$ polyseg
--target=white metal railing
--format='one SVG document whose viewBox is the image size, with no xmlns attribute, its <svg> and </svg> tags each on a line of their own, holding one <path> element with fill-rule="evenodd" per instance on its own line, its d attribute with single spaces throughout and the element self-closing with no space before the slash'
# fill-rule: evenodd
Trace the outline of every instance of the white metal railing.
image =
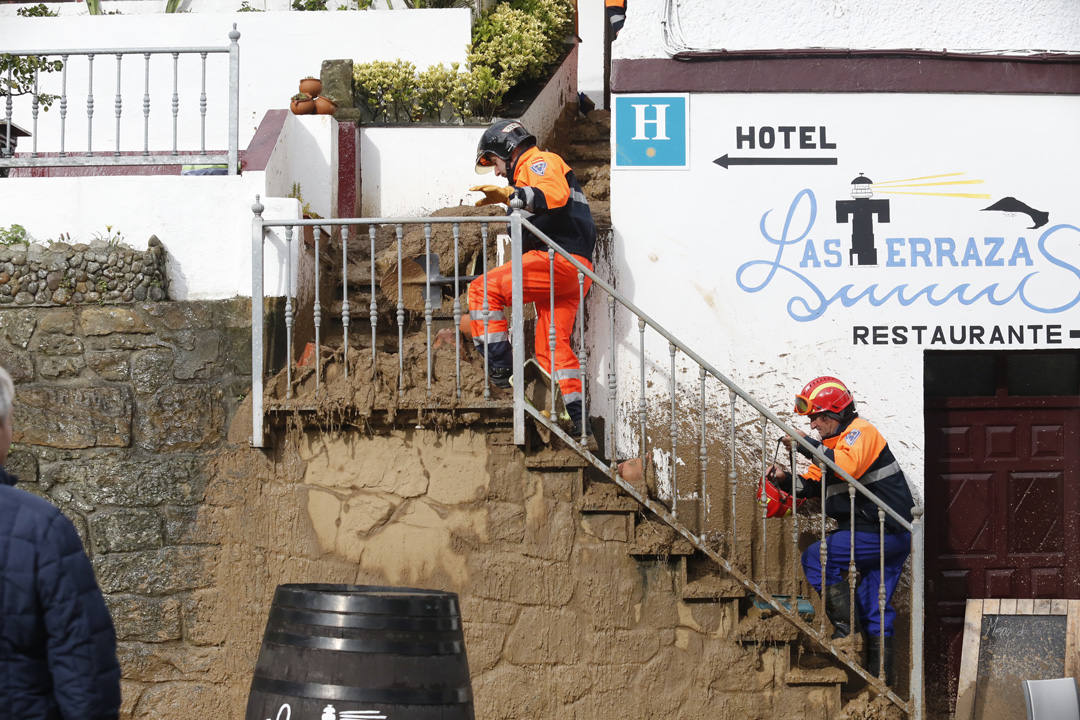
<svg viewBox="0 0 1080 720">
<path fill-rule="evenodd" d="M 550 265 L 559 254 L 578 270 L 579 300 L 584 300 L 586 278 L 605 298 L 610 343 L 606 381 L 608 408 L 606 428 L 607 460 L 588 450 L 585 427 L 573 428 L 574 438 L 559 425 L 551 392 L 551 410 L 535 407 L 525 400 L 525 382 L 513 382 L 514 439 L 524 444 L 526 414 L 549 429 L 703 554 L 916 720 L 923 718 L 924 531 L 921 506 L 913 508 L 913 521 L 906 520 L 785 422 L 711 365 L 587 267 L 548 238 L 517 210 L 506 217 L 355 218 L 326 220 L 263 220 L 261 204 L 255 199 L 252 241 L 252 356 L 253 446 L 264 446 L 262 249 L 269 227 L 285 227 L 288 258 L 295 229 L 314 225 L 315 257 L 319 258 L 320 227 L 340 230 L 344 294 L 341 314 L 347 358 L 350 309 L 348 298 L 348 239 L 365 226 L 370 243 L 370 306 L 372 370 L 376 359 L 376 327 L 375 228 L 391 224 L 396 233 L 398 276 L 396 313 L 400 364 L 403 356 L 404 309 L 401 280 L 403 226 L 423 225 L 429 258 L 432 224 L 449 223 L 454 229 L 454 327 L 462 317 L 457 257 L 459 228 L 468 223 L 482 224 L 484 272 L 487 268 L 487 225 L 508 226 L 511 243 L 512 295 L 510 326 L 514 378 L 522 378 L 526 353 L 522 291 L 522 235 L 526 229 L 546 245 Z M 865 668 L 827 636 L 824 592 L 819 596 L 814 625 L 800 617 L 797 600 L 802 583 L 796 561 L 790 579 L 769 574 L 781 568 L 770 568 L 764 506 L 760 502 L 760 482 L 767 469 L 770 431 L 789 442 L 792 472 L 797 445 L 823 467 L 845 481 L 852 508 L 858 494 L 876 506 L 880 536 L 884 536 L 887 518 L 911 534 L 910 577 L 910 669 L 908 698 L 902 698 L 884 683 L 883 667 Z M 649 439 L 656 428 L 667 428 L 671 489 L 670 506 L 651 498 L 620 476 L 615 458 L 619 428 L 628 425 L 637 433 L 635 449 L 645 461 L 656 447 Z M 666 342 L 670 361 L 669 398 L 650 407 L 647 398 L 647 330 Z M 631 382 L 620 385 L 616 372 L 618 312 L 628 314 L 639 333 L 637 387 Z M 679 428 L 691 417 L 698 437 L 681 439 L 700 463 L 695 477 L 678 476 L 676 458 L 680 457 Z M 741 448 L 760 452 L 760 475 L 751 483 L 739 482 L 737 451 Z M 432 312 L 430 286 L 425 288 L 424 325 L 427 335 L 427 380 L 431 384 Z M 618 423 L 620 392 L 636 395 L 636 415 L 630 423 Z M 694 392 L 682 393 L 677 381 L 679 362 L 696 367 Z M 726 440 L 727 471 L 717 483 L 708 475 L 709 458 L 721 453 Z M 317 280 L 314 307 L 316 374 L 318 383 L 321 309 Z M 285 311 L 290 386 L 292 357 L 292 293 L 289 289 Z M 793 512 L 789 521 L 791 558 L 798 558 L 799 514 Z M 819 528 L 824 549 L 826 536 L 825 485 L 822 481 L 821 512 L 812 522 Z M 580 302 L 577 321 L 583 369 L 587 361 L 584 340 L 584 302 Z M 854 615 L 855 563 L 851 557 L 848 567 L 850 604 Z M 709 432 L 719 409 L 727 425 L 727 433 Z M 697 513 L 680 512 L 680 501 L 697 500 Z M 757 530 L 737 520 L 760 513 Z M 721 512 L 712 512 L 712 495 L 724 496 Z M 404 368 L 399 365 L 398 392 L 403 392 Z M 824 579 L 827 560 L 823 549 L 820 568 Z M 884 578 L 878 588 L 879 600 L 885 597 Z M 483 316 L 489 314 L 485 286 Z M 727 397 L 726 409 L 714 399 Z M 686 408 L 686 397 L 693 397 L 692 407 Z M 753 435 L 739 433 L 751 425 Z M 554 346 L 554 328 L 547 335 Z M 884 542 L 878 552 L 884 563 Z M 461 393 L 459 366 L 456 388 Z"/>
<path fill-rule="evenodd" d="M 62 67 L 55 73 L 42 71 L 40 65 L 32 70 L 32 88 L 23 100 L 29 103 L 31 150 L 13 154 L 13 142 L 19 133 L 13 122 L 17 77 L 10 63 L 5 77 L 0 75 L 0 86 L 5 87 L 4 112 L 6 124 L 0 135 L 6 152 L 0 153 L 0 168 L 67 166 L 190 164 L 226 164 L 230 175 L 238 172 L 239 88 L 239 34 L 235 23 L 228 35 L 229 45 L 198 47 L 142 47 L 75 49 L 46 49 L 8 53 L 13 58 L 59 59 Z M 209 106 L 206 77 L 208 55 L 227 54 L 229 65 L 227 95 L 228 110 L 226 149 L 207 149 L 207 115 Z M 115 126 L 113 148 L 94 147 L 94 124 L 97 99 L 94 88 L 95 58 L 114 58 L 115 80 L 111 94 Z M 171 56 L 171 148 L 152 147 L 151 127 L 155 138 L 168 134 L 157 125 L 151 125 L 152 56 Z M 180 143 L 181 130 L 185 136 L 194 136 L 180 121 L 180 59 L 188 56 L 197 58 L 201 81 L 199 98 L 198 144 Z M 143 76 L 142 93 L 135 101 L 142 111 L 142 143 L 123 141 L 125 99 L 123 94 L 125 58 L 135 59 L 142 55 L 141 67 L 134 68 Z M 85 149 L 74 149 L 68 139 L 69 81 L 77 72 L 79 76 L 80 91 L 85 84 L 85 108 L 86 140 Z M 39 115 L 54 101 L 58 101 L 59 125 L 54 145 L 59 151 L 39 152 Z M 166 70 L 155 65 L 155 78 Z M 76 65 L 75 58 L 85 59 L 85 65 Z"/>
</svg>

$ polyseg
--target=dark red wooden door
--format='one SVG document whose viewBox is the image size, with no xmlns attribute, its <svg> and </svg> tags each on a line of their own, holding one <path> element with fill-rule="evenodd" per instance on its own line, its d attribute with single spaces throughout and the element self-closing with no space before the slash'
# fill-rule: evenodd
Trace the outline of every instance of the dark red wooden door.
<svg viewBox="0 0 1080 720">
<path fill-rule="evenodd" d="M 927 542 L 926 656 L 928 705 L 934 715 L 951 711 L 955 702 L 966 599 L 971 598 L 1080 598 L 1080 397 L 1076 393 L 1056 395 L 1018 394 L 1025 388 L 1008 362 L 1022 353 L 985 354 L 974 370 L 988 373 L 980 387 L 958 387 L 966 396 L 927 393 L 925 414 L 926 460 L 925 486 Z M 1072 356 L 1080 375 L 1080 353 Z M 1077 387 L 1067 378 L 1063 390 Z M 1022 359 L 1030 365 L 1031 353 Z"/>
</svg>

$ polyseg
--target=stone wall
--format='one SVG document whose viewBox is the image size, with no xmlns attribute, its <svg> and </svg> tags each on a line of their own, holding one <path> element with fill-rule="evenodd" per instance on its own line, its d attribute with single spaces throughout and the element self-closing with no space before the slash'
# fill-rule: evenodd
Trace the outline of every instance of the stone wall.
<svg viewBox="0 0 1080 720">
<path fill-rule="evenodd" d="M 7 467 L 21 479 L 18 486 L 53 501 L 73 521 L 82 537 L 115 620 L 124 679 L 124 716 L 180 717 L 154 714 L 155 697 L 176 694 L 175 678 L 189 671 L 211 679 L 220 664 L 216 638 L 207 638 L 195 621 L 218 549 L 197 529 L 196 518 L 212 480 L 212 460 L 226 443 L 226 423 L 250 388 L 250 302 L 238 300 L 212 303 L 156 303 L 0 310 L 0 362 L 16 380 L 15 441 Z"/>
<path fill-rule="evenodd" d="M 58 242 L 45 246 L 33 243 L 0 247 L 0 304 L 31 305 L 57 305 L 164 300 L 167 296 L 166 253 L 157 236 L 150 236 L 146 252 L 115 242 L 96 240 L 89 244 L 70 244 Z"/>
</svg>

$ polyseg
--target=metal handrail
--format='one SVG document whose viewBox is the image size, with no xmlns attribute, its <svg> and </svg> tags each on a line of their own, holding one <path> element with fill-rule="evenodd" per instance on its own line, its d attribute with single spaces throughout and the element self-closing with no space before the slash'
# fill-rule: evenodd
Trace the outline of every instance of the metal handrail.
<svg viewBox="0 0 1080 720">
<path fill-rule="evenodd" d="M 677 487 L 673 487 L 671 510 L 658 501 L 650 499 L 620 476 L 614 458 L 615 436 L 615 377 L 613 364 L 608 370 L 608 389 L 611 394 L 612 416 L 607 424 L 609 431 L 609 461 L 602 460 L 586 448 L 583 428 L 581 441 L 574 439 L 559 427 L 554 411 L 554 387 L 552 395 L 552 411 L 549 415 L 525 402 L 525 382 L 515 382 L 513 386 L 514 437 L 516 443 L 523 443 L 525 436 L 525 417 L 530 416 L 564 441 L 595 467 L 609 475 L 613 481 L 703 554 L 715 562 L 747 589 L 762 598 L 770 607 L 803 632 L 807 634 L 851 669 L 872 684 L 876 690 L 918 720 L 922 718 L 923 577 L 922 571 L 924 551 L 924 529 L 921 507 L 913 508 L 913 521 L 908 521 L 879 499 L 866 487 L 825 455 L 822 450 L 807 442 L 797 431 L 766 408 L 630 301 L 619 294 L 617 290 L 587 266 L 560 247 L 524 216 L 518 202 L 508 217 L 438 217 L 410 218 L 396 217 L 372 218 L 264 220 L 260 215 L 263 209 L 257 198 L 254 210 L 252 244 L 253 256 L 252 275 L 253 279 L 252 302 L 253 445 L 261 447 L 263 443 L 263 413 L 262 380 L 263 365 L 261 332 L 263 321 L 261 297 L 262 293 L 262 246 L 266 229 L 273 227 L 285 227 L 287 241 L 291 246 L 291 231 L 301 227 L 315 227 L 316 258 L 321 228 L 341 227 L 342 252 L 346 253 L 348 226 L 367 225 L 372 238 L 372 290 L 374 294 L 374 227 L 378 225 L 394 225 L 397 229 L 398 244 L 399 290 L 398 319 L 400 344 L 401 322 L 400 269 L 401 265 L 401 226 L 421 224 L 426 227 L 426 237 L 430 242 L 430 226 L 437 224 L 453 224 L 455 228 L 455 253 L 457 248 L 457 226 L 466 223 L 481 223 L 482 228 L 491 223 L 509 225 L 511 242 L 512 301 L 510 327 L 514 377 L 523 378 L 524 359 L 527 355 L 524 333 L 522 291 L 522 253 L 523 233 L 527 230 L 547 248 L 549 262 L 553 263 L 555 255 L 560 255 L 578 271 L 579 293 L 584 297 L 582 279 L 587 278 L 607 296 L 611 316 L 612 342 L 614 343 L 615 318 L 614 309 L 616 302 L 637 316 L 639 331 L 644 338 L 645 327 L 650 327 L 668 342 L 672 361 L 672 428 L 673 432 L 672 451 L 674 455 L 675 404 L 674 400 L 675 354 L 681 352 L 699 365 L 702 418 L 700 456 L 704 462 L 706 454 L 705 440 L 706 434 L 704 418 L 705 406 L 705 380 L 707 375 L 714 376 L 728 391 L 732 406 L 731 443 L 732 460 L 729 475 L 732 497 L 732 515 L 731 536 L 734 544 L 736 533 L 734 525 L 736 480 L 734 455 L 735 451 L 735 423 L 734 414 L 736 398 L 740 399 L 757 412 L 762 424 L 762 442 L 764 447 L 767 423 L 771 423 L 782 430 L 789 438 L 793 458 L 796 445 L 803 447 L 824 467 L 846 481 L 852 504 L 857 492 L 869 499 L 878 510 L 879 529 L 884 532 L 885 517 L 891 517 L 902 528 L 911 533 L 911 640 L 910 697 L 906 701 L 886 687 L 883 681 L 848 657 L 830 640 L 824 634 L 824 619 L 822 623 L 822 631 L 818 631 L 799 616 L 797 606 L 788 607 L 777 600 L 769 590 L 759 583 L 711 544 L 705 533 L 704 514 L 706 510 L 705 480 L 703 468 L 701 492 L 703 519 L 700 533 L 693 532 L 679 519 L 677 506 L 679 495 Z M 645 424 L 644 367 L 642 373 L 642 397 L 640 401 L 642 436 L 642 449 L 645 449 L 644 432 Z M 429 302 L 425 308 L 425 321 L 428 326 L 428 376 L 430 385 L 430 345 L 431 308 Z M 347 340 L 349 310 L 347 296 L 342 311 Z M 372 314 L 373 352 L 374 348 L 375 302 L 373 298 L 371 310 Z M 316 339 L 318 335 L 319 301 L 316 295 L 315 305 L 316 321 Z M 792 529 L 793 542 L 797 541 L 798 526 L 796 516 Z M 853 577 L 856 570 L 853 557 L 848 568 L 849 577 Z M 291 316 L 291 306 L 287 297 L 286 306 L 287 324 Z M 583 328 L 583 307 L 579 307 L 579 328 Z M 764 538 L 764 522 L 762 522 L 762 556 L 765 557 Z M 824 506 L 822 512 L 822 538 L 825 534 Z M 762 469 L 764 473 L 765 448 L 762 447 Z M 884 602 L 880 600 L 882 591 L 879 587 L 879 604 L 884 612 Z M 316 354 L 316 379 L 318 375 L 319 360 Z M 825 483 L 821 484 L 824 502 Z M 455 304 L 455 326 L 457 323 L 457 308 Z M 823 575 L 826 562 L 822 558 Z M 486 289 L 484 309 L 487 310 Z M 484 257 L 486 262 L 487 253 L 485 243 Z M 644 359 L 644 339 L 641 353 Z M 455 279 L 458 266 L 455 261 Z M 348 280 L 345 276 L 344 281 L 347 287 Z"/>
<path fill-rule="evenodd" d="M 46 49 L 5 53 L 19 57 L 61 57 L 61 91 L 59 95 L 60 133 L 59 153 L 42 153 L 38 151 L 38 125 L 41 91 L 39 84 L 40 72 L 35 71 L 31 103 L 33 149 L 28 153 L 12 154 L 13 101 L 10 91 L 6 94 L 5 106 L 6 116 L 5 145 L 9 155 L 0 154 L 0 168 L 12 168 L 175 164 L 181 160 L 193 164 L 226 164 L 230 176 L 239 172 L 239 33 L 235 22 L 228 36 L 230 43 L 224 46 L 203 46 Z M 172 117 L 172 150 L 150 150 L 150 58 L 153 54 L 173 56 L 171 105 Z M 229 58 L 227 147 L 224 151 L 206 151 L 206 116 L 207 112 L 206 59 L 212 54 L 227 54 Z M 202 83 L 198 103 L 200 115 L 200 145 L 198 150 L 181 149 L 178 144 L 179 106 L 178 64 L 181 55 L 201 56 Z M 114 109 L 115 121 L 115 147 L 110 150 L 95 150 L 93 143 L 93 128 L 95 97 L 93 90 L 93 62 L 96 56 L 113 56 L 116 60 Z M 124 100 L 120 89 L 124 56 L 143 56 L 144 91 L 141 100 L 143 119 L 143 147 L 139 150 L 126 150 L 121 148 L 121 124 Z M 87 146 L 85 151 L 73 151 L 67 148 L 66 122 L 68 113 L 68 59 L 72 56 L 85 56 L 88 63 L 88 92 L 86 102 Z M 10 67 L 6 78 L 9 89 L 14 86 Z"/>
</svg>

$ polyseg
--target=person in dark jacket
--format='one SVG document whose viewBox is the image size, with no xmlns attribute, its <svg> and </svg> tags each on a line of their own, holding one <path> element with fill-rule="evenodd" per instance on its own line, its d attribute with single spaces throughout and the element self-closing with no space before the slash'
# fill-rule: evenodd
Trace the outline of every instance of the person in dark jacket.
<svg viewBox="0 0 1080 720">
<path fill-rule="evenodd" d="M 118 717 L 120 702 L 120 678 L 114 627 L 90 563 L 72 523 L 52 503 L 14 487 L 17 479 L 3 470 L 12 439 L 12 405 L 15 390 L 9 374 L 0 367 L 0 716 L 20 720 L 111 720 Z"/>
<path fill-rule="evenodd" d="M 798 497 L 820 497 L 824 482 L 826 515 L 837 520 L 838 529 L 827 536 L 824 581 L 821 559 L 821 541 L 814 543 L 803 553 L 802 562 L 808 582 L 820 591 L 824 588 L 826 613 L 834 628 L 833 639 L 839 639 L 858 631 L 860 623 L 867 635 L 867 668 L 877 676 L 882 669 L 887 684 L 892 685 L 892 637 L 895 611 L 890 602 L 910 550 L 910 533 L 899 523 L 885 512 L 882 541 L 878 506 L 861 492 L 855 495 L 853 515 L 847 482 L 828 470 L 812 464 L 801 479 Z M 874 425 L 859 417 L 849 389 L 836 377 L 822 376 L 808 383 L 796 397 L 795 412 L 810 418 L 811 426 L 822 437 L 820 441 L 801 433 L 809 443 L 823 449 L 826 457 L 848 473 L 910 524 L 913 499 L 904 475 L 887 442 Z M 846 575 L 852 551 L 860 579 L 855 590 L 855 628 L 851 624 L 850 588 Z M 784 467 L 772 466 L 772 482 L 784 492 L 791 492 L 793 478 Z M 879 589 L 884 584 L 884 609 L 879 602 Z M 812 457 L 801 445 L 798 451 L 805 456 Z"/>
</svg>

